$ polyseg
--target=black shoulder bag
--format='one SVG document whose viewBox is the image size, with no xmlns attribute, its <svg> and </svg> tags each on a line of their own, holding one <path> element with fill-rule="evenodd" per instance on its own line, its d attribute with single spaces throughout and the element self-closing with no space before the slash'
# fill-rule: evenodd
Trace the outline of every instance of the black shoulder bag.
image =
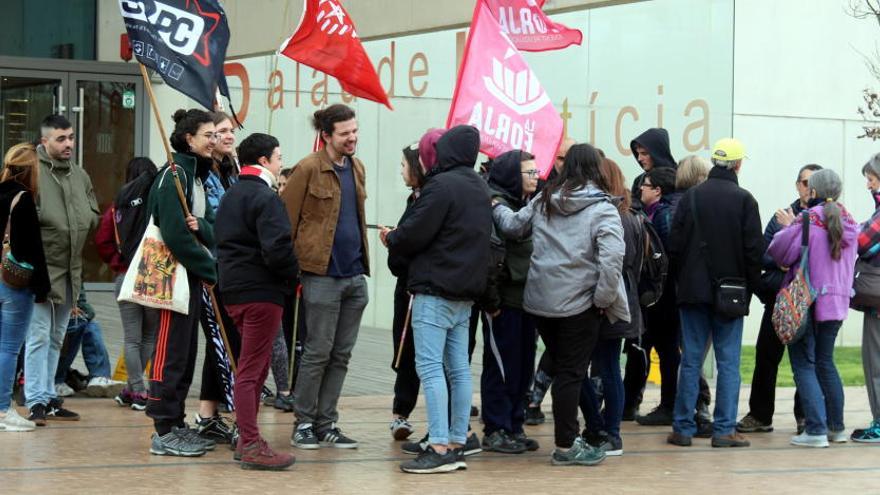
<svg viewBox="0 0 880 495">
<path fill-rule="evenodd" d="M 698 211 L 696 207 L 696 190 L 691 192 L 690 205 L 694 219 L 695 233 L 712 282 L 714 295 L 714 311 L 718 314 L 727 318 L 741 318 L 749 313 L 749 297 L 745 279 L 738 277 L 728 277 L 718 278 L 713 271 L 710 254 L 707 249 L 707 245 L 701 233 Z"/>
</svg>

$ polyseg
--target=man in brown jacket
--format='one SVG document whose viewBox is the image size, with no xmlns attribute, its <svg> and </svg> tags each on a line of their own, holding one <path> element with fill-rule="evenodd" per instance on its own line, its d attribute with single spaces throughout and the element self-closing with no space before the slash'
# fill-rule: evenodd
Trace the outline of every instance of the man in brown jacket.
<svg viewBox="0 0 880 495">
<path fill-rule="evenodd" d="M 336 425 L 338 418 L 337 406 L 352 350 L 355 344 L 363 311 L 369 301 L 365 277 L 369 272 L 364 206 L 366 196 L 364 167 L 361 161 L 353 156 L 356 150 L 358 129 L 354 111 L 345 105 L 337 104 L 314 113 L 314 128 L 320 133 L 325 146 L 323 150 L 310 154 L 297 164 L 282 195 L 290 219 L 295 252 L 301 268 L 307 332 L 301 364 L 294 392 L 296 423 L 291 439 L 291 445 L 305 449 L 316 449 L 320 447 L 357 448 L 357 442 L 345 436 Z"/>
</svg>

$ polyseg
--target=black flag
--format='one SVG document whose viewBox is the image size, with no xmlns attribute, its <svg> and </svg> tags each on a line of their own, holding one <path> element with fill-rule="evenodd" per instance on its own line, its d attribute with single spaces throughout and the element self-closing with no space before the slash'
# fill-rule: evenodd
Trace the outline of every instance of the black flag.
<svg viewBox="0 0 880 495">
<path fill-rule="evenodd" d="M 159 73 L 168 85 L 197 101 L 207 108 L 213 110 L 216 90 L 229 99 L 229 92 L 224 73 L 224 62 L 230 35 L 225 12 L 217 0 L 119 0 L 121 12 L 134 53 L 139 62 Z"/>
</svg>

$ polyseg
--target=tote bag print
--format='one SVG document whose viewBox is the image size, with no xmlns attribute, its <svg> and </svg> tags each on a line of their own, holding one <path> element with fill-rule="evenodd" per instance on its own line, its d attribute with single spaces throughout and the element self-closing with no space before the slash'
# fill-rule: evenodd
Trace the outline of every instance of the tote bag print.
<svg viewBox="0 0 880 495">
<path fill-rule="evenodd" d="M 155 226 L 151 217 L 147 228 L 124 279 L 118 300 L 131 302 L 153 308 L 169 310 L 188 315 L 189 291 L 187 273 L 183 265 L 177 262 L 170 250 L 162 240 L 159 228 Z"/>
</svg>

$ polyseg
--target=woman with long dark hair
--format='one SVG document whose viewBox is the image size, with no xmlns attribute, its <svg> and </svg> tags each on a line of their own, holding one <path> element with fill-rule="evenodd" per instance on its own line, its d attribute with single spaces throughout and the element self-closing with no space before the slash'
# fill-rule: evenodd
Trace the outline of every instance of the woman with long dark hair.
<svg viewBox="0 0 880 495">
<path fill-rule="evenodd" d="M 31 272 L 30 279 L 18 287 L 5 281 L 0 282 L 0 431 L 32 431 L 37 424 L 20 416 L 12 403 L 12 392 L 18 358 L 28 330 L 35 302 L 46 302 L 50 287 L 35 200 L 38 194 L 39 167 L 36 149 L 33 144 L 23 143 L 11 147 L 4 157 L 4 167 L 0 180 L 0 231 L 4 232 L 4 265 L 10 263 Z M 9 249 L 5 249 L 7 242 Z"/>
<path fill-rule="evenodd" d="M 532 231 L 533 249 L 524 293 L 523 310 L 537 316 L 537 326 L 550 358 L 554 378 L 552 389 L 556 449 L 552 452 L 551 461 L 554 465 L 594 465 L 605 459 L 605 453 L 587 444 L 579 434 L 577 414 L 581 385 L 586 375 L 589 359 L 597 342 L 601 321 L 606 318 L 613 322 L 630 320 L 625 287 L 621 274 L 625 252 L 624 233 L 619 213 L 607 191 L 608 186 L 600 170 L 600 157 L 595 148 L 587 144 L 578 144 L 569 149 L 560 175 L 549 182 L 535 199 L 517 212 L 496 203 L 493 214 L 496 224 L 507 237 L 521 237 Z"/>
</svg>

